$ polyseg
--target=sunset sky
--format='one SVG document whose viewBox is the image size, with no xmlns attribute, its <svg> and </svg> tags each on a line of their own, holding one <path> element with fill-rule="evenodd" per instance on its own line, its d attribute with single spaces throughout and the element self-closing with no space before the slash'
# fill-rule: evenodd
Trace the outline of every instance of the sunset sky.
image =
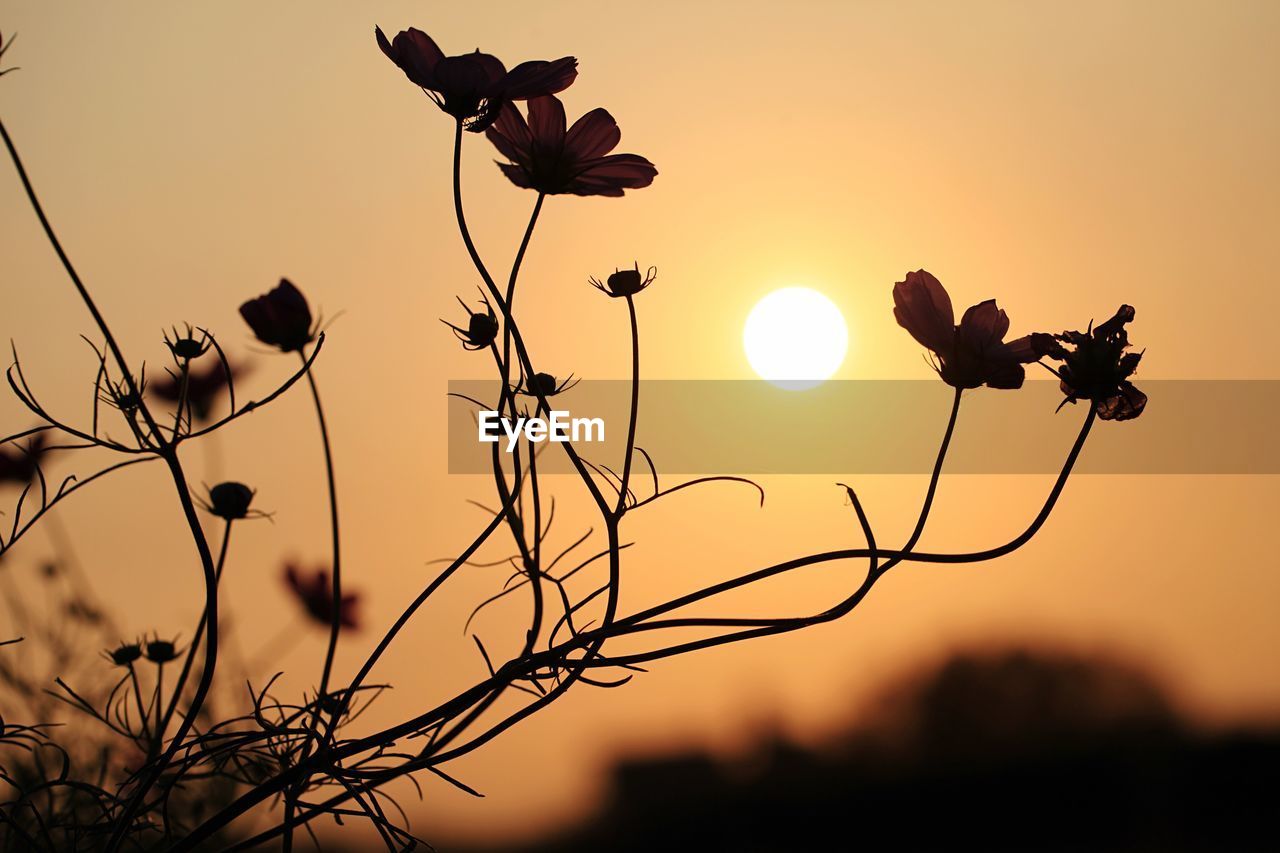
<svg viewBox="0 0 1280 853">
<path fill-rule="evenodd" d="M 490 4 L 487 12 L 437 3 L 57 3 L 9 0 L 0 31 L 19 34 L 0 80 L 0 110 L 61 237 L 132 360 L 165 363 L 161 329 L 186 321 L 210 327 L 232 354 L 254 360 L 241 394 L 266 394 L 297 364 L 254 343 L 235 309 L 287 275 L 333 320 L 316 372 L 335 437 L 348 584 L 365 592 L 364 631 L 345 640 L 338 671 L 349 676 L 400 609 L 488 519 L 466 499 L 494 502 L 486 478 L 446 474 L 447 381 L 489 376 L 489 359 L 463 351 L 437 318 L 460 320 L 454 294 L 473 300 L 477 282 L 454 225 L 449 190 L 450 122 L 376 48 L 373 31 L 421 27 L 450 55 L 478 47 L 507 61 L 577 55 L 581 76 L 563 96 L 571 118 L 603 105 L 619 120 L 623 150 L 648 156 L 660 171 L 653 185 L 618 199 L 549 198 L 521 277 L 522 328 L 541 370 L 596 379 L 625 379 L 629 366 L 626 309 L 586 284 L 622 264 L 658 265 L 658 281 L 638 298 L 646 379 L 751 378 L 740 340 L 749 309 L 770 290 L 798 284 L 824 292 L 845 314 L 851 342 L 839 379 L 928 378 L 920 347 L 893 321 L 891 287 L 907 270 L 930 269 L 960 308 L 996 296 L 1012 320 L 1012 333 L 1082 327 L 1128 302 L 1138 309 L 1130 337 L 1147 351 L 1136 379 L 1280 379 L 1274 324 L 1280 308 L 1273 264 L 1280 221 L 1280 6 L 1270 2 L 979 2 L 703 2 Z M 848 717 L 886 677 L 964 646 L 1027 641 L 1123 655 L 1150 666 L 1197 718 L 1218 724 L 1280 715 L 1280 581 L 1273 552 L 1276 476 L 1079 476 L 1045 530 L 1017 555 L 970 568 L 902 566 L 847 620 L 811 631 L 662 662 L 618 692 L 585 687 L 450 769 L 487 799 L 430 783 L 419 829 L 449 837 L 517 836 L 555 825 L 587 809 L 612 756 L 687 743 L 727 749 L 771 724 L 811 741 Z M 768 476 L 763 510 L 748 489 L 721 486 L 683 494 L 627 518 L 623 612 L 794 555 L 863 544 L 836 480 L 852 478 L 883 542 L 901 541 L 915 517 L 924 477 Z M 302 388 L 184 455 L 195 480 L 244 480 L 275 519 L 238 528 L 224 587 L 238 646 L 249 656 L 293 623 L 309 636 L 256 676 L 282 668 L 292 690 L 314 686 L 325 632 L 304 626 L 279 578 L 283 558 L 328 559 L 322 453 L 309 400 Z M 131 631 L 192 634 L 202 577 L 167 477 L 158 466 L 91 487 L 59 511 L 102 596 Z M 7 164 L 0 168 L 1 338 L 14 340 L 30 379 L 51 409 L 87 421 L 95 361 L 79 335 L 92 329 Z M 390 723 L 481 678 L 485 669 L 461 626 L 471 606 L 502 587 L 499 567 L 466 572 L 424 611 L 374 676 L 395 686 L 368 721 Z M 945 477 L 922 550 L 962 550 L 999 544 L 1024 529 L 1051 483 L 1045 476 Z M 464 153 L 467 208 L 482 254 L 506 270 L 534 200 L 501 177 L 486 139 L 469 135 Z M 719 615 L 816 610 L 846 589 L 854 568 L 832 564 L 702 611 Z M 558 545 L 567 546 L 592 523 L 579 482 L 556 477 Z M 520 597 L 477 622 L 491 649 L 517 650 Z M 49 547 L 37 530 L 0 568 L 0 581 L 19 584 Z M 31 416 L 7 394 L 0 406 L 4 434 L 31 426 Z M 1053 420 L 1083 417 L 1071 408 L 1025 424 L 1029 442 Z M 88 458 L 59 462 L 58 472 L 93 470 Z M 486 546 L 485 559 L 505 557 L 508 536 Z"/>
</svg>

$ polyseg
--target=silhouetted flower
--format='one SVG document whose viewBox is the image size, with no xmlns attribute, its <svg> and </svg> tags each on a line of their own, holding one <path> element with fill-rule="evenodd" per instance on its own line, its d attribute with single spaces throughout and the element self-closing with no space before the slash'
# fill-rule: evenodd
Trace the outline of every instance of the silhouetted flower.
<svg viewBox="0 0 1280 853">
<path fill-rule="evenodd" d="M 242 304 L 239 310 L 242 317 L 248 323 L 258 340 L 286 352 L 299 352 L 314 339 L 316 333 L 308 303 L 300 291 L 287 279 L 282 279 L 274 289 L 263 295 Z"/>
<path fill-rule="evenodd" d="M 249 515 L 250 507 L 255 491 L 242 483 L 227 481 L 216 485 L 209 489 L 209 497 L 203 508 L 212 514 L 229 521 L 243 519 Z"/>
<path fill-rule="evenodd" d="M 650 161 L 635 154 L 610 154 L 620 141 L 620 131 L 615 120 L 606 110 L 598 108 L 588 112 L 567 129 L 563 105 L 554 95 L 529 99 L 528 121 L 514 105 L 505 105 L 487 136 L 494 145 L 512 163 L 498 163 L 500 169 L 517 186 L 548 194 L 622 196 L 625 190 L 645 187 L 651 184 L 658 171 Z"/>
<path fill-rule="evenodd" d="M 127 666 L 138 660 L 142 655 L 142 651 L 141 646 L 137 643 L 124 643 L 114 649 L 110 650 L 105 653 L 112 663 L 119 666 Z"/>
<path fill-rule="evenodd" d="M 895 317 L 900 325 L 938 358 L 935 367 L 944 381 L 955 388 L 970 389 L 986 385 L 993 388 L 1014 389 L 1021 387 L 1025 377 L 1024 363 L 1035 361 L 1036 356 L 1024 348 L 1005 343 L 1003 339 L 1009 328 L 1009 321 L 1004 311 L 997 308 L 995 300 L 987 300 L 968 308 L 957 327 L 949 295 L 935 276 L 924 270 L 907 273 L 904 281 L 895 284 L 893 291 Z"/>
<path fill-rule="evenodd" d="M 307 614 L 316 622 L 328 627 L 333 621 L 333 590 L 328 569 L 320 568 L 308 575 L 291 563 L 285 567 L 285 582 L 303 606 Z M 359 626 L 356 610 L 360 596 L 354 592 L 343 592 L 341 599 L 338 616 L 339 625 L 357 630 Z"/>
<path fill-rule="evenodd" d="M 108 381 L 104 392 L 98 396 L 101 401 L 118 410 L 127 416 L 133 417 L 140 407 L 142 396 L 145 392 L 147 387 L 147 380 L 144 371 L 135 381 L 136 392 L 130 387 L 129 383 L 123 380 L 116 382 Z"/>
<path fill-rule="evenodd" d="M 608 276 L 605 283 L 593 277 L 588 280 L 595 287 L 611 297 L 616 298 L 635 295 L 650 285 L 656 277 L 656 267 L 652 266 L 648 269 L 647 273 L 642 276 L 637 261 L 633 269 L 616 270 L 614 274 Z"/>
<path fill-rule="evenodd" d="M 472 312 L 459 297 L 459 302 L 469 315 L 467 325 L 465 329 L 442 320 L 454 333 L 463 344 L 465 349 L 473 351 L 486 348 L 494 341 L 499 330 L 497 317 L 488 301 L 484 301 L 485 312 Z"/>
<path fill-rule="evenodd" d="M 208 420 L 218 400 L 227 389 L 231 380 L 243 374 L 243 368 L 228 361 L 226 365 L 220 359 L 210 362 L 205 369 L 190 368 L 187 372 L 186 387 L 186 398 L 193 418 L 198 421 Z M 156 397 L 176 405 L 181 400 L 182 388 L 181 376 L 167 374 L 150 385 L 150 390 Z M 230 378 L 226 371 L 230 366 Z"/>
<path fill-rule="evenodd" d="M 24 487 L 37 477 L 40 461 L 46 452 L 45 448 L 46 436 L 44 432 L 37 433 L 23 445 L 14 443 L 11 450 L 7 445 L 0 446 L 0 483 L 14 483 Z"/>
<path fill-rule="evenodd" d="M 1149 398 L 1128 381 L 1136 369 L 1143 353 L 1125 351 L 1130 347 L 1125 325 L 1134 319 L 1136 312 L 1132 306 L 1122 305 L 1110 320 L 1084 331 L 1069 331 L 1056 335 L 1039 334 L 1031 336 L 1030 346 L 1041 354 L 1063 363 L 1055 372 L 1059 377 L 1066 402 L 1074 403 L 1079 399 L 1089 399 L 1097 404 L 1099 419 L 1121 421 L 1137 418 L 1143 411 Z"/>
<path fill-rule="evenodd" d="M 185 328 L 184 333 L 179 333 L 175 327 L 171 338 L 167 333 L 164 341 L 177 361 L 188 362 L 203 355 L 211 347 L 211 339 L 207 332 L 201 330 L 199 339 L 195 335 L 195 330 L 188 324 Z"/>
<path fill-rule="evenodd" d="M 546 373 L 536 373 L 526 381 L 524 389 L 517 389 L 517 392 L 529 396 L 535 396 L 549 397 L 554 396 L 578 384 L 572 374 L 563 381 L 559 382 L 554 376 Z"/>
<path fill-rule="evenodd" d="M 157 664 L 162 664 L 173 660 L 179 655 L 174 642 L 157 638 L 146 642 L 144 648 L 145 657 L 150 661 Z"/>
<path fill-rule="evenodd" d="M 499 58 L 479 52 L 447 57 L 428 35 L 414 28 L 400 32 L 390 43 L 380 28 L 375 28 L 377 42 L 382 51 L 403 71 L 410 81 L 422 88 L 442 110 L 464 124 L 467 129 L 476 132 L 486 130 L 493 122 L 506 102 L 559 93 L 571 85 L 577 76 L 575 57 L 565 57 L 552 61 L 530 61 L 522 63 L 508 72 Z"/>
</svg>

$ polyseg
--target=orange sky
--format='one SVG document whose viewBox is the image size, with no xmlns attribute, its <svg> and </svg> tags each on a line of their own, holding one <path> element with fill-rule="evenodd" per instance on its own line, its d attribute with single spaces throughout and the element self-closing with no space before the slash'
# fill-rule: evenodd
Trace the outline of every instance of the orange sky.
<svg viewBox="0 0 1280 853">
<path fill-rule="evenodd" d="M 476 284 L 453 225 L 448 193 L 449 123 L 374 47 L 373 28 L 423 27 L 451 54 L 479 46 L 508 60 L 578 55 L 582 76 L 564 96 L 571 117 L 604 104 L 622 125 L 622 150 L 647 155 L 661 171 L 653 186 L 620 199 L 551 198 L 521 279 L 522 327 L 539 364 L 554 373 L 616 379 L 627 372 L 625 311 L 585 282 L 633 259 L 660 267 L 659 282 L 639 299 L 648 378 L 747 378 L 740 326 L 756 298 L 790 283 L 819 288 L 844 310 L 852 340 L 841 378 L 925 377 L 918 346 L 893 322 L 889 290 L 908 268 L 936 272 L 961 307 L 995 295 L 1011 314 L 1014 332 L 1079 325 L 1133 303 L 1144 378 L 1280 378 L 1272 325 L 1280 305 L 1271 270 L 1280 211 L 1279 8 L 1273 3 L 932 3 L 543 3 L 488 15 L 425 3 L 58 4 L 10 0 L 0 30 L 20 33 L 0 84 L 0 108 L 64 241 L 133 359 L 161 363 L 160 328 L 187 320 L 212 327 L 236 354 L 253 349 L 235 307 L 287 274 L 335 321 L 318 369 L 336 441 L 350 583 L 368 591 L 367 622 L 384 626 L 433 571 L 424 563 L 463 547 L 485 518 L 464 500 L 489 495 L 482 478 L 447 477 L 442 438 L 448 379 L 487 375 L 484 358 L 463 353 L 439 323 Z M 615 751 L 674 741 L 728 744 L 768 719 L 812 737 L 900 666 L 968 642 L 1016 638 L 1126 651 L 1153 664 L 1193 710 L 1219 721 L 1279 712 L 1280 584 L 1266 543 L 1278 491 L 1275 477 L 1092 477 L 1072 481 L 1061 510 L 1031 546 L 999 563 L 957 570 L 904 566 L 846 623 L 664 663 L 620 692 L 584 689 L 454 768 L 489 797 L 477 804 L 442 786 L 432 789 L 427 832 L 519 833 L 571 815 L 589 799 L 595 772 Z M 768 561 L 850 543 L 853 518 L 827 477 L 772 477 L 766 509 L 731 487 L 678 498 L 630 519 L 624 610 Z M 298 392 L 218 437 L 225 474 L 252 484 L 277 519 L 237 530 L 225 594 L 249 649 L 276 633 L 290 606 L 276 578 L 282 555 L 325 558 L 323 475 L 308 399 Z M 130 472 L 67 505 L 62 514 L 131 630 L 186 631 L 198 614 L 199 572 L 162 470 Z M 0 168 L 0 243 L 5 301 L 0 323 L 52 408 L 86 415 L 93 364 L 78 334 L 91 328 L 6 167 Z M 499 588 L 503 574 L 475 570 L 432 605 L 376 676 L 398 686 L 372 722 L 390 720 L 482 675 L 482 666 L 460 628 L 468 606 Z M 1044 477 L 946 478 L 923 549 L 960 549 L 1003 542 L 1032 516 L 1048 485 Z M 490 145 L 474 136 L 465 151 L 468 204 L 480 247 L 498 269 L 507 265 L 533 199 L 497 174 Z M 905 536 L 923 482 L 917 477 L 865 477 L 856 482 L 883 541 Z M 841 588 L 841 568 L 792 579 L 743 602 L 812 608 Z M 574 481 L 561 477 L 564 545 L 588 522 Z M 244 390 L 262 393 L 294 366 L 288 358 L 260 356 Z M 283 661 L 295 686 L 312 684 L 321 635 Z M 351 672 L 374 639 L 372 630 L 346 644 L 339 671 Z M 6 433 L 27 426 L 30 418 L 9 398 L 0 405 Z M 496 609 L 479 626 L 501 646 L 504 620 Z M 186 455 L 198 480 L 204 456 L 194 447 Z M 35 559 L 45 545 L 35 535 L 22 553 Z"/>
</svg>

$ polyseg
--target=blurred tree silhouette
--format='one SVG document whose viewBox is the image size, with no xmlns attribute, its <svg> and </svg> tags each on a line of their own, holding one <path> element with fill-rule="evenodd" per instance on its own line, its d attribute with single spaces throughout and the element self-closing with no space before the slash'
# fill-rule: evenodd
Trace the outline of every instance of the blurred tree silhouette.
<svg viewBox="0 0 1280 853">
<path fill-rule="evenodd" d="M 1280 789 L 1280 729 L 1210 735 L 1184 723 L 1158 684 L 1140 669 L 1109 659 L 1020 650 L 961 654 L 932 669 L 914 674 L 886 690 L 865 717 L 825 747 L 808 752 L 777 736 L 762 739 L 746 759 L 734 765 L 702 752 L 626 761 L 615 767 L 610 800 L 588 823 L 560 837 L 525 849 L 542 853 L 595 850 L 839 850 L 871 842 L 912 850 L 968 847 L 987 850 L 1247 851 L 1275 849 L 1275 791 Z"/>
</svg>

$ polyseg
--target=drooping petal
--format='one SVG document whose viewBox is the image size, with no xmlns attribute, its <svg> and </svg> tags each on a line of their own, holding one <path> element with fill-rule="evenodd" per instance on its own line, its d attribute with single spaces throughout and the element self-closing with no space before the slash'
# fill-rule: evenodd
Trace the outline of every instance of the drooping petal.
<svg viewBox="0 0 1280 853">
<path fill-rule="evenodd" d="M 438 62 L 444 58 L 444 54 L 429 36 L 417 29 L 411 28 L 400 32 L 390 44 L 381 29 L 376 27 L 375 30 L 377 43 L 381 49 L 406 75 L 415 84 L 428 89 L 434 89 L 435 83 L 433 71 Z"/>
<path fill-rule="evenodd" d="M 577 77 L 577 61 L 575 57 L 563 57 L 553 61 L 538 60 L 521 63 L 508 72 L 502 84 L 502 93 L 505 98 L 513 100 L 524 100 L 545 95 L 557 94 L 570 86 Z"/>
<path fill-rule="evenodd" d="M 632 154 L 616 154 L 596 159 L 587 163 L 570 183 L 566 191 L 578 195 L 622 196 L 625 189 L 636 189 L 649 186 L 657 174 L 656 167 L 644 157 Z"/>
<path fill-rule="evenodd" d="M 621 135 L 619 127 L 613 117 L 604 108 L 595 108 L 577 120 L 568 131 L 565 140 L 565 154 L 581 160 L 589 160 L 602 157 L 612 151 L 620 141 Z"/>
<path fill-rule="evenodd" d="M 486 138 L 505 156 L 513 162 L 527 167 L 530 161 L 533 138 L 529 127 L 523 115 L 514 105 L 508 103 L 503 106 L 494 124 L 486 133 Z"/>
<path fill-rule="evenodd" d="M 1103 420 L 1109 420 L 1122 421 L 1137 418 L 1144 410 L 1148 399 L 1147 395 L 1125 380 L 1120 384 L 1116 394 L 1098 402 L 1098 417 Z"/>
<path fill-rule="evenodd" d="M 1011 341 L 1005 344 L 1017 360 L 1022 363 L 1030 363 L 1062 350 L 1061 346 L 1052 335 L 1041 333 L 1034 333 Z"/>
<path fill-rule="evenodd" d="M 519 187 L 529 189 L 535 188 L 530 175 L 525 169 L 518 165 L 498 162 L 497 165 L 506 177 L 514 184 Z"/>
<path fill-rule="evenodd" d="M 1105 322 L 1094 327 L 1093 332 L 1094 337 L 1104 338 L 1123 331 L 1123 327 L 1128 323 L 1133 321 L 1136 315 L 1136 311 L 1131 305 L 1123 304 L 1117 311 L 1115 315 Z"/>
<path fill-rule="evenodd" d="M 906 273 L 904 281 L 895 283 L 893 290 L 894 314 L 900 326 L 907 330 L 917 342 L 936 353 L 945 354 L 954 347 L 955 339 L 954 313 L 949 295 L 936 277 L 924 270 Z"/>
<path fill-rule="evenodd" d="M 566 131 L 566 119 L 563 105 L 553 94 L 530 99 L 528 107 L 528 126 L 534 141 L 541 146 L 558 149 L 564 139 Z"/>
</svg>

